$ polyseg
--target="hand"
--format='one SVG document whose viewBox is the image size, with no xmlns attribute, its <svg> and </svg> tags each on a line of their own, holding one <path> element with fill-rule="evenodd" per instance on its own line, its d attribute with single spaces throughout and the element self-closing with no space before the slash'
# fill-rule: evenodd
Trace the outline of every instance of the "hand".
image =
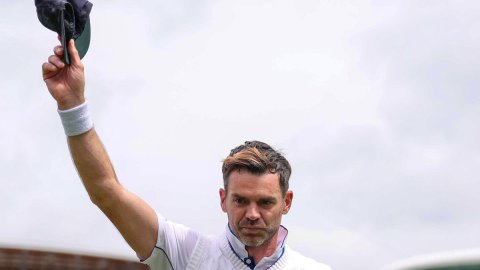
<svg viewBox="0 0 480 270">
<path fill-rule="evenodd" d="M 64 51 L 62 46 L 56 46 L 54 49 L 54 55 L 52 55 L 48 58 L 48 62 L 43 63 L 42 70 L 43 78 L 51 95 L 52 95 L 57 102 L 59 110 L 66 110 L 80 105 L 85 102 L 84 91 L 85 82 L 84 73 L 84 67 L 72 38 L 68 43 L 68 48 L 70 55 L 71 64 L 69 65 L 65 64 L 63 55 Z"/>
</svg>

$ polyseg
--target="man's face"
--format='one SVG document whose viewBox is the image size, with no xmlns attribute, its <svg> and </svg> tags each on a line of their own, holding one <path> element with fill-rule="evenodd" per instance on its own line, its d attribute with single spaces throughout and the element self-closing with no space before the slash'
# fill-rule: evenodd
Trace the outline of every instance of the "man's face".
<svg viewBox="0 0 480 270">
<path fill-rule="evenodd" d="M 244 170 L 240 171 L 234 171 L 229 175 L 228 182 L 228 193 L 224 189 L 220 189 L 220 194 L 222 210 L 227 213 L 230 227 L 234 233 L 246 246 L 253 247 L 258 247 L 264 244 L 269 244 L 272 237 L 276 236 L 281 222 L 281 217 L 289 211 L 294 193 L 290 191 L 283 197 L 279 183 L 279 175 L 268 173 L 260 175 L 253 174 Z M 274 239 L 275 244 L 277 239 Z"/>
</svg>

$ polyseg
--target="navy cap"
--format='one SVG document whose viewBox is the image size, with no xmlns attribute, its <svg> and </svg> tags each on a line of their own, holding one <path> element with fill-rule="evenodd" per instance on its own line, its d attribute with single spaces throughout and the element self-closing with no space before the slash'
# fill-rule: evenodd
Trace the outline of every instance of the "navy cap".
<svg viewBox="0 0 480 270">
<path fill-rule="evenodd" d="M 64 48 L 64 53 L 65 61 L 68 65 L 70 62 L 67 46 L 69 40 L 73 38 L 75 41 L 75 45 L 79 53 L 81 59 L 84 57 L 89 48 L 91 32 L 89 15 L 93 5 L 88 0 L 35 0 L 35 4 L 38 18 L 41 23 L 47 28 L 58 33 Z"/>
</svg>

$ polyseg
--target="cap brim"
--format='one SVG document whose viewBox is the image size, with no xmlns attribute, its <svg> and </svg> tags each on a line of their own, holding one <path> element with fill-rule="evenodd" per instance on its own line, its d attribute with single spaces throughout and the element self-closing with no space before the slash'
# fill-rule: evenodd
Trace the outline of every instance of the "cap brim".
<svg viewBox="0 0 480 270">
<path fill-rule="evenodd" d="M 86 54 L 89 48 L 90 41 L 91 35 L 90 19 L 88 19 L 86 23 L 83 31 L 81 35 L 76 39 L 75 40 L 75 46 L 79 54 L 80 59 L 82 59 Z M 70 65 L 70 57 L 68 49 L 68 40 L 66 40 L 65 28 L 64 21 L 64 13 L 62 9 L 60 14 L 61 18 L 61 27 L 62 31 L 61 36 L 61 42 L 63 46 L 64 50 L 64 58 L 66 63 Z"/>
<path fill-rule="evenodd" d="M 80 58 L 81 59 L 85 56 L 89 48 L 90 41 L 91 35 L 90 19 L 88 19 L 85 25 L 84 29 L 82 33 L 75 41 L 75 45 L 77 50 L 78 50 Z"/>
<path fill-rule="evenodd" d="M 61 41 L 64 51 L 64 59 L 66 64 L 70 64 L 70 58 L 68 48 L 68 41 L 66 37 L 65 25 L 64 20 L 64 10 L 60 10 L 59 16 L 60 16 L 61 29 L 61 33 L 60 37 Z"/>
</svg>

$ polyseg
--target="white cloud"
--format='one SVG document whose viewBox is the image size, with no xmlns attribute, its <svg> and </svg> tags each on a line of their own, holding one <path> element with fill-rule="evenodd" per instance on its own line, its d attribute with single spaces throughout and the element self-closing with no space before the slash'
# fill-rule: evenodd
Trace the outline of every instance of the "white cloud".
<svg viewBox="0 0 480 270">
<path fill-rule="evenodd" d="M 480 162 L 478 117 L 479 113 L 478 77 L 479 69 L 478 5 L 472 2 L 387 2 L 306 1 L 245 1 L 232 3 L 219 1 L 143 1 L 142 5 L 115 1 L 95 2 L 92 13 L 93 35 L 91 47 L 86 57 L 87 93 L 97 129 L 111 155 L 122 183 L 170 218 L 209 233 L 217 233 L 224 229 L 225 219 L 218 206 L 217 189 L 221 185 L 220 160 L 236 145 L 248 139 L 261 139 L 283 149 L 293 166 L 292 187 L 296 194 L 292 211 L 285 219 L 293 246 L 312 257 L 328 262 L 336 269 L 370 269 L 410 255 L 445 249 L 467 248 L 478 244 L 477 183 Z M 0 119 L 5 127 L 0 134 L 1 211 L 5 214 L 0 227 L 0 241 L 39 246 L 48 241 L 54 247 L 133 255 L 114 228 L 89 201 L 71 163 L 55 107 L 40 78 L 40 66 L 47 58 L 56 42 L 54 33 L 42 27 L 34 15 L 33 3 L 13 2 L 2 7 L 0 18 L 1 51 L 4 65 L 0 66 Z M 32 13 L 16 24 L 11 23 L 20 11 Z M 99 233 L 91 237 L 92 227 Z"/>
</svg>

